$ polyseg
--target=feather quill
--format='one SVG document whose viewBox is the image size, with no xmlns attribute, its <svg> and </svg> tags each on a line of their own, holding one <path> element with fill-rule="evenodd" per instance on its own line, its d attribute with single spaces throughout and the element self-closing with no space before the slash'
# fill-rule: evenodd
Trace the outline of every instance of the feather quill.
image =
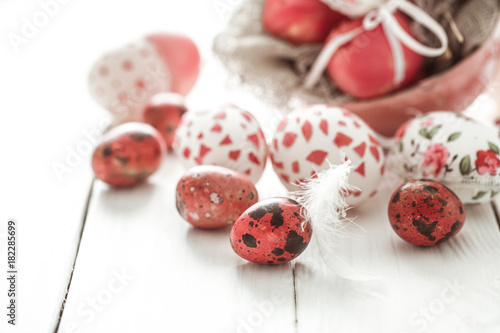
<svg viewBox="0 0 500 333">
<path fill-rule="evenodd" d="M 374 275 L 356 268 L 349 262 L 349 257 L 346 251 L 346 247 L 342 244 L 344 240 L 351 238 L 356 235 L 355 229 L 364 230 L 346 215 L 350 208 L 345 199 L 348 193 L 357 189 L 349 184 L 348 180 L 350 172 L 354 168 L 351 161 L 342 156 L 344 163 L 339 165 L 333 165 L 329 162 L 329 168 L 319 172 L 315 176 L 300 183 L 301 190 L 296 191 L 292 195 L 303 207 L 304 223 L 311 223 L 313 234 L 317 244 L 319 258 L 326 270 L 332 272 L 341 277 L 349 280 L 360 281 L 377 279 Z"/>
</svg>

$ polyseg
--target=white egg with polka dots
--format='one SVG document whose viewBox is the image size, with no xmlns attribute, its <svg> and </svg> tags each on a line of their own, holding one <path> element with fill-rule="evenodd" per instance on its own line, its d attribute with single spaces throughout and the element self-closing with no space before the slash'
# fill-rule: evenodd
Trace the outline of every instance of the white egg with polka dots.
<svg viewBox="0 0 500 333">
<path fill-rule="evenodd" d="M 186 168 L 190 168 L 196 165 L 216 165 L 226 167 L 245 175 L 255 183 L 260 179 L 266 164 L 268 153 L 268 147 L 264 135 L 258 122 L 252 114 L 233 105 L 228 105 L 221 108 L 208 111 L 190 111 L 185 114 L 176 132 L 174 143 L 174 149 Z"/>
<path fill-rule="evenodd" d="M 158 93 L 171 91 L 184 95 L 191 89 L 195 82 L 199 71 L 199 54 L 195 45 L 189 38 L 171 34 L 153 34 L 107 53 L 102 56 L 94 63 L 89 76 L 89 88 L 91 94 L 98 104 L 111 112 L 117 122 L 140 121 L 142 111 L 150 99 Z"/>
<path fill-rule="evenodd" d="M 92 95 L 99 104 L 108 110 L 115 116 L 125 121 L 138 119 L 139 113 L 151 97 L 158 93 L 171 90 L 171 76 L 170 71 L 151 43 L 145 40 L 141 40 L 134 43 L 106 54 L 95 63 L 90 75 L 90 90 Z"/>
<path fill-rule="evenodd" d="M 298 109 L 288 114 L 277 127 L 270 148 L 270 156 L 275 171 L 285 186 L 291 191 L 301 190 L 298 184 L 308 178 L 315 176 L 317 172 L 328 169 L 331 164 L 338 165 L 343 163 L 342 156 L 352 161 L 354 167 L 349 176 L 349 184 L 357 188 L 346 195 L 346 202 L 350 205 L 356 205 L 375 195 L 383 176 L 385 163 L 384 153 L 375 133 L 364 121 L 346 109 L 324 105 L 314 105 L 302 109 Z"/>
</svg>

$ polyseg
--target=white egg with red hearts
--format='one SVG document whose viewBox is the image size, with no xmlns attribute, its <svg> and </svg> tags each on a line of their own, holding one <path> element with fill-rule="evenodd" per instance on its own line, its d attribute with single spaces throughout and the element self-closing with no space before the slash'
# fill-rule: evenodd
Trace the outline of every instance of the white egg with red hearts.
<svg viewBox="0 0 500 333">
<path fill-rule="evenodd" d="M 270 149 L 270 154 L 274 169 L 285 186 L 292 192 L 300 189 L 296 184 L 315 175 L 319 171 L 325 170 L 330 167 L 329 163 L 337 165 L 343 163 L 342 156 L 352 161 L 354 167 L 349 176 L 349 184 L 357 189 L 348 194 L 346 198 L 347 203 L 351 205 L 357 205 L 376 194 L 378 187 L 383 175 L 385 162 L 383 150 L 375 132 L 361 119 L 346 109 L 324 105 L 315 105 L 296 110 L 288 114 L 277 127 Z"/>
<path fill-rule="evenodd" d="M 229 168 L 245 175 L 255 183 L 260 179 L 266 165 L 268 153 L 268 147 L 264 135 L 258 122 L 251 113 L 233 105 L 227 105 L 221 108 L 205 111 L 190 111 L 185 113 L 177 130 L 174 142 L 174 149 L 186 168 L 190 168 L 197 165 L 216 165 Z"/>
</svg>

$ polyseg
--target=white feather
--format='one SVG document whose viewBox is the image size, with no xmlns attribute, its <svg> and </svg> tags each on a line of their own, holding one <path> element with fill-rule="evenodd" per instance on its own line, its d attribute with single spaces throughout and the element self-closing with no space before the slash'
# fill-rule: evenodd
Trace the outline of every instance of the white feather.
<svg viewBox="0 0 500 333">
<path fill-rule="evenodd" d="M 375 276 L 355 267 L 350 263 L 346 248 L 342 241 L 355 236 L 354 228 L 362 229 L 351 219 L 347 217 L 347 212 L 350 208 L 345 199 L 346 194 L 357 189 L 348 183 L 349 174 L 353 168 L 351 161 L 347 161 L 340 165 L 332 165 L 327 169 L 316 173 L 316 178 L 309 178 L 298 185 L 303 189 L 293 193 L 294 198 L 303 206 L 303 215 L 307 223 L 311 223 L 314 238 L 316 239 L 319 259 L 328 270 L 343 278 L 351 280 L 375 280 Z"/>
</svg>

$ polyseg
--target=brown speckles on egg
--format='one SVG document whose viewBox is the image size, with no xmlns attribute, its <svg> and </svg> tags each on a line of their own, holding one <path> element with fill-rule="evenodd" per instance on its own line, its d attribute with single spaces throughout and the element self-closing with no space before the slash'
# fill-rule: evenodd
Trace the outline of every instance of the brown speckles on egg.
<svg viewBox="0 0 500 333">
<path fill-rule="evenodd" d="M 304 219 L 300 213 L 302 208 L 295 200 L 290 201 L 288 198 L 272 198 L 258 203 L 251 207 L 237 220 L 232 229 L 230 238 L 232 247 L 235 252 L 243 258 L 250 261 L 263 264 L 280 264 L 292 260 L 305 250 L 310 240 L 312 233 L 310 223 L 306 223 L 302 229 Z M 249 234 L 256 240 L 255 247 L 251 248 L 245 244 L 245 237 L 249 238 Z M 239 241 L 243 238 L 243 243 Z"/>
<path fill-rule="evenodd" d="M 423 189 L 426 193 L 427 192 L 431 194 L 435 194 L 439 192 L 438 188 L 437 188 L 434 186 L 426 185 L 426 187 L 425 185 Z"/>
<path fill-rule="evenodd" d="M 142 116 L 142 120 L 154 127 L 160 132 L 169 150 L 172 149 L 172 145 L 174 140 L 175 132 L 181 121 L 182 116 L 187 110 L 184 104 L 183 97 L 177 94 L 169 92 L 163 92 L 153 96 L 144 109 Z"/>
<path fill-rule="evenodd" d="M 443 207 L 446 206 L 447 206 L 448 202 L 445 200 L 441 198 L 438 198 L 438 200 Z"/>
<path fill-rule="evenodd" d="M 250 234 L 246 234 L 242 236 L 242 239 L 245 246 L 252 248 L 256 248 L 257 246 L 257 242 L 255 238 L 255 237 Z"/>
<path fill-rule="evenodd" d="M 443 242 L 446 241 L 450 238 L 454 236 L 462 227 L 463 226 L 463 222 L 457 220 L 452 226 L 450 232 L 449 232 L 444 236 L 445 237 L 441 239 L 436 243 L 439 244 Z"/>
<path fill-rule="evenodd" d="M 143 181 L 155 172 L 161 164 L 164 145 L 163 140 L 158 132 L 149 125 L 140 123 L 127 123 L 117 127 L 108 133 L 101 144 L 97 146 L 92 157 L 92 167 L 97 178 L 98 178 L 112 186 L 131 186 Z"/>
<path fill-rule="evenodd" d="M 276 256 L 280 256 L 284 254 L 284 249 L 279 248 L 275 248 L 271 253 L 275 255 Z"/>
<path fill-rule="evenodd" d="M 253 220 L 259 220 L 268 213 L 266 207 L 259 207 L 247 213 Z"/>
<path fill-rule="evenodd" d="M 412 223 L 415 227 L 418 233 L 426 237 L 431 241 L 435 241 L 435 237 L 433 235 L 434 231 L 435 232 L 438 221 L 435 221 L 431 223 L 425 222 L 427 221 L 422 221 L 418 219 L 414 219 Z"/>
<path fill-rule="evenodd" d="M 393 196 L 391 201 L 392 203 L 396 203 L 399 202 L 400 198 L 400 194 L 399 189 Z"/>
<path fill-rule="evenodd" d="M 105 157 L 109 157 L 113 154 L 113 150 L 111 146 L 110 145 L 106 145 L 102 151 L 102 156 Z"/>
<path fill-rule="evenodd" d="M 271 217 L 271 222 L 270 222 L 273 228 L 274 229 L 282 226 L 283 224 L 283 217 L 282 215 L 278 213 L 279 214 L 273 214 L 272 219 Z"/>
<path fill-rule="evenodd" d="M 293 254 L 297 254 L 303 252 L 309 243 L 304 242 L 304 238 L 297 233 L 297 232 L 293 230 L 288 233 L 286 240 L 286 243 L 284 249 L 288 252 Z"/>
<path fill-rule="evenodd" d="M 243 192 L 247 192 L 257 193 L 254 185 L 247 177 L 229 169 L 221 167 L 204 165 L 195 167 L 191 169 L 179 180 L 176 191 L 177 193 L 176 198 L 180 215 L 190 223 L 197 227 L 208 229 L 223 227 L 233 223 L 247 208 L 257 202 L 258 196 L 256 195 L 251 199 L 246 196 L 241 196 L 242 200 L 237 200 Z M 194 219 L 190 214 L 195 212 L 199 219 Z M 226 176 L 231 173 L 231 177 Z"/>
<path fill-rule="evenodd" d="M 461 202 L 452 191 L 443 185 L 435 181 L 423 179 L 409 181 L 400 187 L 394 194 L 390 201 L 388 210 L 390 223 L 397 234 L 406 241 L 415 245 L 424 246 L 431 246 L 442 243 L 455 235 L 461 228 L 465 220 L 464 208 Z"/>
</svg>

